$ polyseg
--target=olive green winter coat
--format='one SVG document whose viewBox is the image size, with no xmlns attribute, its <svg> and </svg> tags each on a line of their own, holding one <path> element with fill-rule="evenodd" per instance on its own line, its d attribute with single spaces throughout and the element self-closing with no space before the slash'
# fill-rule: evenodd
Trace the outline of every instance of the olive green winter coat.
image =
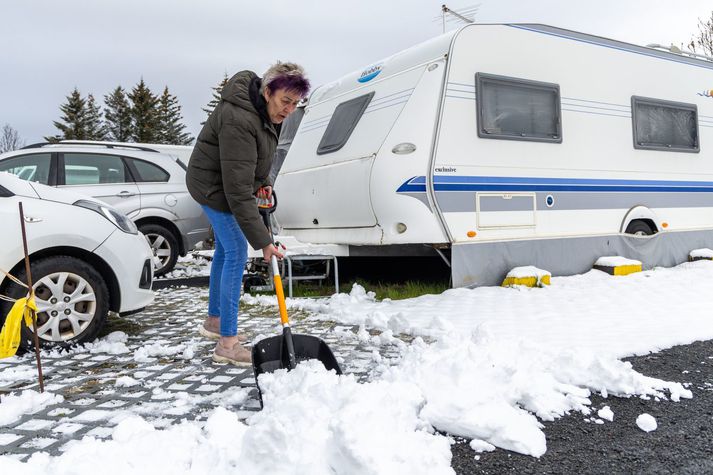
<svg viewBox="0 0 713 475">
<path fill-rule="evenodd" d="M 243 71 L 234 75 L 223 88 L 220 102 L 211 114 L 199 134 L 188 165 L 186 183 L 191 196 L 199 203 L 220 211 L 232 213 L 251 246 L 258 251 L 271 243 L 271 239 L 258 211 L 254 195 L 260 187 L 271 185 L 269 174 L 278 139 L 278 131 L 268 118 L 265 100 L 259 93 L 260 78 L 252 71 Z"/>
</svg>

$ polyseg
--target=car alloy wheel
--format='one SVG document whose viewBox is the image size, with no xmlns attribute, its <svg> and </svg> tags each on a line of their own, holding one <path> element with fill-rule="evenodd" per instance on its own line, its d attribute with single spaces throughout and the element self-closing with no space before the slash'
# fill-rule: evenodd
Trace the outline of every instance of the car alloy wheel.
<svg viewBox="0 0 713 475">
<path fill-rule="evenodd" d="M 71 272 L 56 272 L 43 277 L 34 285 L 37 308 L 37 334 L 42 340 L 52 342 L 66 342 L 73 340 L 86 331 L 94 318 L 97 306 L 97 296 L 94 289 L 88 281 L 81 276 Z"/>
<path fill-rule="evenodd" d="M 172 232 L 168 229 L 158 224 L 143 224 L 138 227 L 146 238 L 152 250 L 153 254 L 154 276 L 160 276 L 173 270 L 178 257 L 178 241 Z"/>
<path fill-rule="evenodd" d="M 95 267 L 89 263 L 76 257 L 63 255 L 43 257 L 31 263 L 35 300 L 38 307 L 37 317 L 39 342 L 42 347 L 57 347 L 64 348 L 94 340 L 102 329 L 108 316 L 110 295 L 105 280 Z M 27 296 L 27 289 L 11 281 L 4 290 L 5 295 L 15 299 Z M 33 329 L 23 325 L 20 346 L 20 350 L 24 351 L 32 347 Z M 0 324 L 2 324 L 13 302 L 0 301 Z M 16 276 L 21 281 L 27 281 L 23 264 L 17 270 Z"/>
<path fill-rule="evenodd" d="M 171 247 L 166 238 L 158 234 L 152 233 L 145 235 L 149 243 L 153 253 L 154 269 L 158 271 L 166 266 L 170 260 L 171 256 Z"/>
</svg>

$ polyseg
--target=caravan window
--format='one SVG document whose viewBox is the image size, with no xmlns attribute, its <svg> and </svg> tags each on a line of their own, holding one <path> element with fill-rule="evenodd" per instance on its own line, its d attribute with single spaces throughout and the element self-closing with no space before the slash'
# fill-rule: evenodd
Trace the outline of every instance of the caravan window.
<svg viewBox="0 0 713 475">
<path fill-rule="evenodd" d="M 316 153 L 320 155 L 334 152 L 342 148 L 346 143 L 374 95 L 373 90 L 371 93 L 357 97 L 339 104 L 336 108 L 321 140 Z"/>
<path fill-rule="evenodd" d="M 632 96 L 634 148 L 641 149 L 688 152 L 699 152 L 697 105 Z"/>
<path fill-rule="evenodd" d="M 481 73 L 477 73 L 475 78 L 476 84 L 478 137 L 501 139 L 562 143 L 559 85 Z"/>
</svg>

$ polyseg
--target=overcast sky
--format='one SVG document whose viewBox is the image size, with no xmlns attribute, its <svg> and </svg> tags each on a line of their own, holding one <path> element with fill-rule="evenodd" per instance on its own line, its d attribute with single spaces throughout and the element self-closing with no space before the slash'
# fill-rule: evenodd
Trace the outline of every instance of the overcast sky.
<svg viewBox="0 0 713 475">
<path fill-rule="evenodd" d="M 362 0 L 358 1 L 276 0 L 245 1 L 235 0 L 7 0 L 0 6 L 0 126 L 9 122 L 28 144 L 58 132 L 51 123 L 60 117 L 59 106 L 75 86 L 85 95 L 89 93 L 100 99 L 118 85 L 130 90 L 142 77 L 156 94 L 166 85 L 179 98 L 188 129 L 195 137 L 206 114 L 200 109 L 211 99 L 211 89 L 224 75 L 250 68 L 260 74 L 276 59 L 300 62 L 306 69 L 314 85 L 322 84 L 441 33 L 440 7 L 444 0 Z M 639 44 L 686 44 L 696 32 L 699 18 L 709 19 L 713 10 L 712 0 L 600 0 L 587 2 L 571 0 L 456 0 L 445 3 L 455 11 L 481 4 L 474 19 L 478 22 L 539 22 Z M 460 24 L 451 21 L 446 29 L 456 28 Z"/>
</svg>

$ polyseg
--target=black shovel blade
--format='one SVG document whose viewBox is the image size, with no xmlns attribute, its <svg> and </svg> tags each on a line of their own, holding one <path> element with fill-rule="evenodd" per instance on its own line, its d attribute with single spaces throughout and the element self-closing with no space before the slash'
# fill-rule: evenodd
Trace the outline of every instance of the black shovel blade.
<svg viewBox="0 0 713 475">
<path fill-rule="evenodd" d="M 273 372 L 279 369 L 290 369 L 286 340 L 283 334 L 261 340 L 252 347 L 252 362 L 255 379 L 258 390 L 261 407 L 263 403 L 261 390 L 257 383 L 259 374 Z M 332 351 L 324 341 L 317 337 L 309 335 L 291 334 L 294 347 L 294 353 L 298 364 L 303 361 L 311 359 L 318 359 L 327 370 L 334 370 L 339 375 L 343 374 Z"/>
<path fill-rule="evenodd" d="M 252 347 L 252 362 L 256 380 L 261 373 L 273 372 L 279 369 L 289 369 L 289 362 L 286 338 L 282 335 L 263 339 Z M 341 370 L 337 361 L 331 350 L 325 342 L 319 338 L 311 335 L 293 334 L 291 336 L 294 347 L 294 352 L 297 363 L 311 359 L 317 359 L 324 365 L 327 370 L 335 370 L 337 374 L 342 374 Z"/>
</svg>

